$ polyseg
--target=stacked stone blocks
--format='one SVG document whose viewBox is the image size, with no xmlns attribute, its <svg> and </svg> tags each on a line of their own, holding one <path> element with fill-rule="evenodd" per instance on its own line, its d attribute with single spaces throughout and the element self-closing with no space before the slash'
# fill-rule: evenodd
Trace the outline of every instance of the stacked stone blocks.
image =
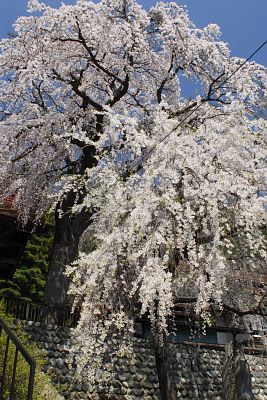
<svg viewBox="0 0 267 400">
<path fill-rule="evenodd" d="M 23 322 L 25 332 L 44 350 L 46 359 L 45 371 L 51 375 L 55 383 L 59 384 L 62 393 L 66 399 L 75 400 L 81 399 L 94 400 L 160 400 L 159 384 L 153 347 L 149 339 L 132 338 L 132 354 L 122 358 L 118 357 L 113 367 L 114 375 L 110 386 L 105 386 L 99 382 L 93 387 L 75 380 L 75 356 L 71 350 L 72 346 L 71 329 L 52 325 L 44 325 L 38 322 Z M 177 399 L 190 400 L 222 400 L 222 371 L 224 359 L 224 351 L 222 346 L 201 345 L 185 343 L 167 343 L 167 357 L 169 372 L 174 386 Z M 246 355 L 252 375 L 253 391 L 255 395 L 255 400 L 267 400 L 267 355 L 263 351 L 256 354 L 250 353 Z"/>
</svg>

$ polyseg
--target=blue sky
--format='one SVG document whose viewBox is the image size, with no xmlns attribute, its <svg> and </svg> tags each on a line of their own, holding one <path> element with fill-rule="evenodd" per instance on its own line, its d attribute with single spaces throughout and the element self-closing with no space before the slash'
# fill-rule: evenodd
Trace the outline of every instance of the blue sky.
<svg viewBox="0 0 267 400">
<path fill-rule="evenodd" d="M 176 3 L 187 5 L 190 16 L 197 26 L 202 27 L 210 23 L 217 23 L 221 28 L 223 34 L 222 38 L 229 43 L 233 55 L 244 57 L 248 56 L 263 42 L 267 39 L 267 0 L 181 0 Z M 0 27 L 0 37 L 5 37 L 7 33 L 12 31 L 12 24 L 19 15 L 27 15 L 26 8 L 27 4 L 27 0 L 1 0 Z M 254 60 L 267 66 L 267 45 L 263 50 L 254 57 Z M 147 9 L 156 2 L 152 0 L 140 0 L 139 2 Z M 58 7 L 62 1 L 59 0 L 41 0 L 52 6 Z M 73 4 L 76 0 L 65 0 L 65 4 Z"/>
</svg>

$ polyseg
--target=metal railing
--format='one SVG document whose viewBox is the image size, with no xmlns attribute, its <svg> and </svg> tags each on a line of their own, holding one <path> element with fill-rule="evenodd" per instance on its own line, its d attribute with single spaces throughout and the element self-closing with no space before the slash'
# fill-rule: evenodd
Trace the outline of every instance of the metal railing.
<svg viewBox="0 0 267 400">
<path fill-rule="evenodd" d="M 0 298 L 5 301 L 5 309 L 7 313 L 13 314 L 16 319 L 38 322 L 45 324 L 51 324 L 69 328 L 77 326 L 79 316 L 79 312 L 72 312 L 70 308 L 54 307 L 42 304 L 34 303 L 20 299 L 9 297 L 4 297 Z"/>
<path fill-rule="evenodd" d="M 3 332 L 3 330 L 6 335 L 6 340 L 4 346 L 2 344 L 2 339 L 1 342 L 1 347 L 5 347 L 0 349 L 3 355 L 2 368 L 0 380 L 0 400 L 27 400 L 32 400 L 33 396 L 34 381 L 35 375 L 36 364 L 34 359 L 30 355 L 23 345 L 13 332 L 7 325 L 4 320 L 0 317 L 0 336 Z M 20 398 L 16 396 L 16 376 L 18 363 L 19 353 L 29 366 L 29 375 L 27 387 L 27 393 L 25 398 Z M 15 353 L 14 356 L 10 350 L 12 342 L 15 347 Z M 14 358 L 11 361 L 11 374 L 9 373 L 10 369 L 10 358 Z"/>
</svg>

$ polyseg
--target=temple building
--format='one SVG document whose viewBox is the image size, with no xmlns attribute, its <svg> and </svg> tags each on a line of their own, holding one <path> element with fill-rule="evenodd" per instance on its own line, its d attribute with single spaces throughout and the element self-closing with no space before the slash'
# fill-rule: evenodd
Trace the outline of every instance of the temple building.
<svg viewBox="0 0 267 400">
<path fill-rule="evenodd" d="M 5 280 L 10 280 L 13 276 L 16 269 L 18 265 L 19 260 L 23 252 L 27 242 L 29 235 L 29 233 L 22 229 L 18 224 L 17 219 L 17 215 L 16 211 L 12 208 L 12 197 L 10 200 L 6 200 L 3 204 L 0 204 L 0 279 Z"/>
</svg>

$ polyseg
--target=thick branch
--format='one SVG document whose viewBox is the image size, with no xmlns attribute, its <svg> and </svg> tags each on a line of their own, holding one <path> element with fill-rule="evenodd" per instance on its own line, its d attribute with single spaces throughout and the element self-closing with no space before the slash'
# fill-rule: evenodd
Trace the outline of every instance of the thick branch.
<svg viewBox="0 0 267 400">
<path fill-rule="evenodd" d="M 22 153 L 18 156 L 14 158 L 10 161 L 15 162 L 16 162 L 20 160 L 25 157 L 31 153 L 37 148 L 39 144 L 37 144 L 33 145 L 34 146 L 28 148 Z"/>
<path fill-rule="evenodd" d="M 77 23 L 79 40 L 90 56 L 91 58 L 91 60 L 96 67 L 110 77 L 114 79 L 120 83 L 121 84 L 125 83 L 124 82 L 121 78 L 114 74 L 109 70 L 104 67 L 99 61 L 93 53 L 92 49 L 91 47 L 87 45 L 86 41 L 82 34 L 81 29 L 79 25 L 78 20 Z"/>
<path fill-rule="evenodd" d="M 230 306 L 224 304 L 223 307 L 224 309 L 233 313 L 241 317 L 243 317 L 249 315 L 256 315 L 260 316 L 267 317 L 267 313 L 263 312 L 260 306 L 257 306 L 256 308 L 248 310 L 242 311 Z"/>
<path fill-rule="evenodd" d="M 52 71 L 55 77 L 56 78 L 62 82 L 67 83 L 71 85 L 73 90 L 83 101 L 82 107 L 84 110 L 90 105 L 96 109 L 98 111 L 103 111 L 103 106 L 98 103 L 88 96 L 85 91 L 81 91 L 79 88 L 81 84 L 82 75 L 78 78 L 74 77 L 74 75 L 72 75 L 72 80 L 70 81 L 63 78 L 61 76 L 54 68 Z"/>
<path fill-rule="evenodd" d="M 181 69 L 183 68 L 177 67 L 173 72 L 171 78 L 169 75 L 171 72 L 173 68 L 174 58 L 174 53 L 172 53 L 171 61 L 170 66 L 168 70 L 167 75 L 162 81 L 158 89 L 157 90 L 157 99 L 158 103 L 161 103 L 162 99 L 162 93 L 164 89 L 166 83 L 170 80 L 176 75 L 180 68 Z"/>
</svg>

